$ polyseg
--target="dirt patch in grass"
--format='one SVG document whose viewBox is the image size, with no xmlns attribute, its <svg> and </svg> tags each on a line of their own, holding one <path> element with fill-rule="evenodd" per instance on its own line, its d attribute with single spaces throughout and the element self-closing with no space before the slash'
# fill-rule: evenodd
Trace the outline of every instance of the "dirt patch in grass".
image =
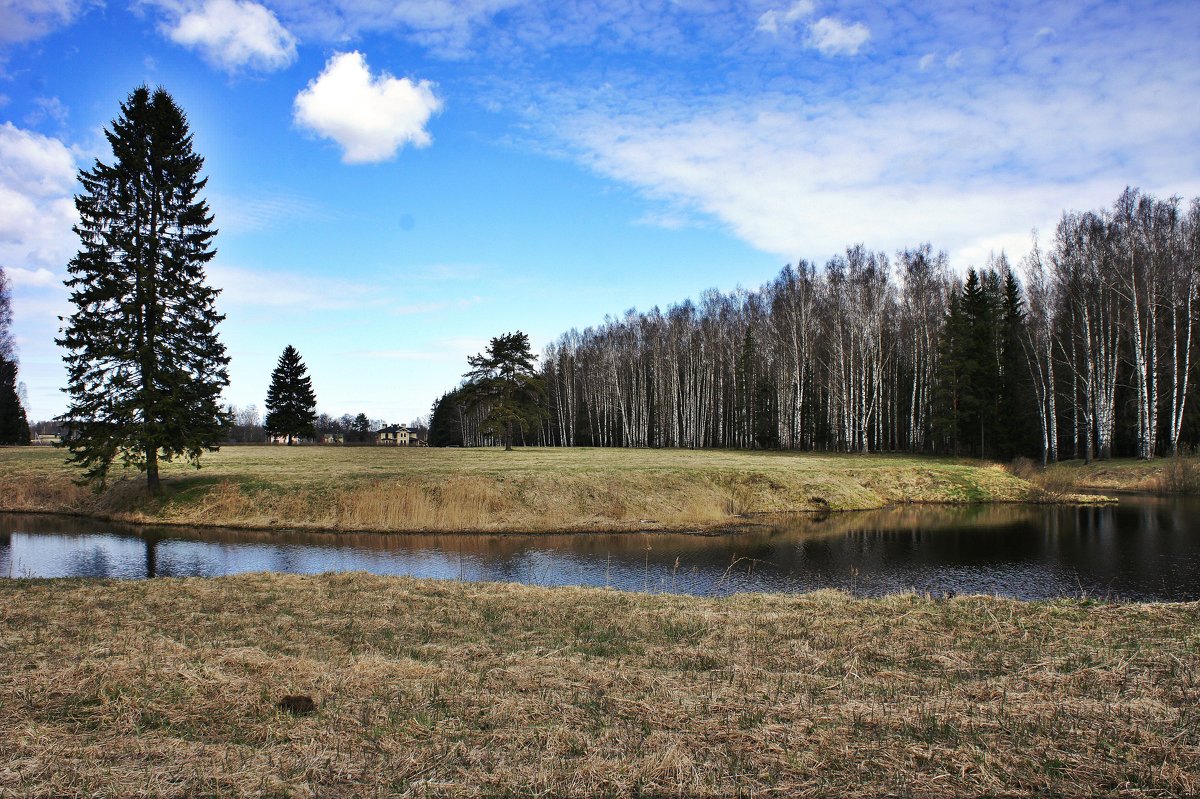
<svg viewBox="0 0 1200 799">
<path fill-rule="evenodd" d="M 911 595 L 861 601 L 832 591 L 794 597 L 745 595 L 719 600 L 493 584 L 466 584 L 349 574 L 312 577 L 277 575 L 130 582 L 0 581 L 0 795 L 40 796 L 141 795 L 443 796 L 1018 795 L 1195 795 L 1200 789 L 1200 604 L 1024 603 L 972 596 L 940 602 Z M 279 708 L 284 696 L 312 697 L 314 710 L 298 715 Z"/>
</svg>

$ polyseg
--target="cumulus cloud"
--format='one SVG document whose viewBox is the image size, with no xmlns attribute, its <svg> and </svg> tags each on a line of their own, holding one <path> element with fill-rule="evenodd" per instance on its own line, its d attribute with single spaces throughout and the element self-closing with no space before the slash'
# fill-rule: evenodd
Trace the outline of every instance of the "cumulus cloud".
<svg viewBox="0 0 1200 799">
<path fill-rule="evenodd" d="M 280 69 L 292 63 L 296 57 L 296 39 L 280 22 L 272 11 L 250 0 L 206 0 L 201 5 L 183 13 L 171 24 L 165 26 L 166 34 L 177 43 L 199 51 L 212 64 L 228 71 L 248 68 L 265 71 Z"/>
<path fill-rule="evenodd" d="M 344 163 L 366 163 L 383 161 L 394 157 L 399 149 L 407 144 L 419 147 L 427 146 L 433 141 L 425 128 L 431 116 L 441 110 L 442 102 L 434 93 L 433 83 L 393 77 L 385 72 L 373 77 L 362 53 L 356 51 L 335 54 L 327 63 L 323 72 L 296 96 L 294 106 L 294 119 L 297 124 L 337 143 L 343 150 Z"/>
<path fill-rule="evenodd" d="M 71 228 L 76 218 L 72 195 L 75 185 L 75 162 L 71 150 L 59 140 L 16 127 L 9 121 L 0 126 L 0 261 L 10 268 L 23 270 L 21 279 L 36 283 L 40 278 L 39 268 L 61 269 L 75 248 Z"/>
<path fill-rule="evenodd" d="M 807 44 L 825 55 L 855 55 L 870 38 L 870 31 L 863 23 L 847 24 L 833 17 L 823 17 L 808 27 Z"/>
<path fill-rule="evenodd" d="M 78 0 L 0 0 L 0 42 L 17 42 L 33 40 L 72 22 L 82 9 L 84 4 Z"/>
</svg>

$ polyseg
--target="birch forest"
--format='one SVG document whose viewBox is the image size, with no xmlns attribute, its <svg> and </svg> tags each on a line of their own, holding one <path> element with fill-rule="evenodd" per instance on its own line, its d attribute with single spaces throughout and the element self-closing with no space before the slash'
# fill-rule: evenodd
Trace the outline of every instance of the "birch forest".
<svg viewBox="0 0 1200 799">
<path fill-rule="evenodd" d="M 1015 264 L 1002 253 L 962 275 L 952 270 L 946 255 L 926 243 L 891 254 L 854 246 L 820 266 L 801 260 L 755 291 L 704 292 L 697 301 L 606 319 L 602 325 L 563 333 L 542 355 L 543 404 L 521 432 L 524 443 L 556 446 L 776 448 L 852 452 L 900 451 L 958 454 L 1005 460 L 1021 455 L 1049 462 L 1062 458 L 1142 457 L 1174 453 L 1197 442 L 1197 291 L 1200 286 L 1200 199 L 1160 198 L 1127 188 L 1109 209 L 1064 213 L 1051 239 L 1035 243 Z M 468 409 L 454 390 L 434 404 L 432 444 L 490 444 L 478 425 L 480 408 Z"/>
</svg>

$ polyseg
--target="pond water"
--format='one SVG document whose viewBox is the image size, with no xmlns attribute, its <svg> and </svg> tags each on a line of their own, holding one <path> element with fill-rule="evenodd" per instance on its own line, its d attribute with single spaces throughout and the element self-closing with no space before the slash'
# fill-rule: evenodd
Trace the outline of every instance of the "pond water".
<svg viewBox="0 0 1200 799">
<path fill-rule="evenodd" d="M 653 533 L 525 535 L 355 534 L 272 532 L 127 526 L 69 517 L 0 513 L 0 577 L 102 577 L 215 576 L 252 571 L 303 573 L 362 570 L 378 574 L 551 585 L 605 586 L 624 590 L 719 595 L 748 591 L 795 592 L 834 587 L 865 596 L 912 590 L 921 593 L 985 593 L 1028 599 L 1084 596 L 1109 599 L 1182 601 L 1200 599 L 1200 501 L 1137 498 L 1101 508 L 1008 505 L 961 507 L 917 506 L 815 517 L 802 514 L 779 519 L 770 526 L 719 536 Z"/>
</svg>

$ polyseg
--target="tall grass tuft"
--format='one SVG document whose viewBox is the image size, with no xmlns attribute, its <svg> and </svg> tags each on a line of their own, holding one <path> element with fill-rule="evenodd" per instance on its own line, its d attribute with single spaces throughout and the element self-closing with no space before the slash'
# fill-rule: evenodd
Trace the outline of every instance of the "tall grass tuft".
<svg viewBox="0 0 1200 799">
<path fill-rule="evenodd" d="M 1152 486 L 1159 494 L 1188 495 L 1200 494 L 1200 463 L 1197 456 L 1194 452 L 1185 452 L 1182 448 L 1168 459 L 1166 468 L 1152 481 Z"/>
</svg>

